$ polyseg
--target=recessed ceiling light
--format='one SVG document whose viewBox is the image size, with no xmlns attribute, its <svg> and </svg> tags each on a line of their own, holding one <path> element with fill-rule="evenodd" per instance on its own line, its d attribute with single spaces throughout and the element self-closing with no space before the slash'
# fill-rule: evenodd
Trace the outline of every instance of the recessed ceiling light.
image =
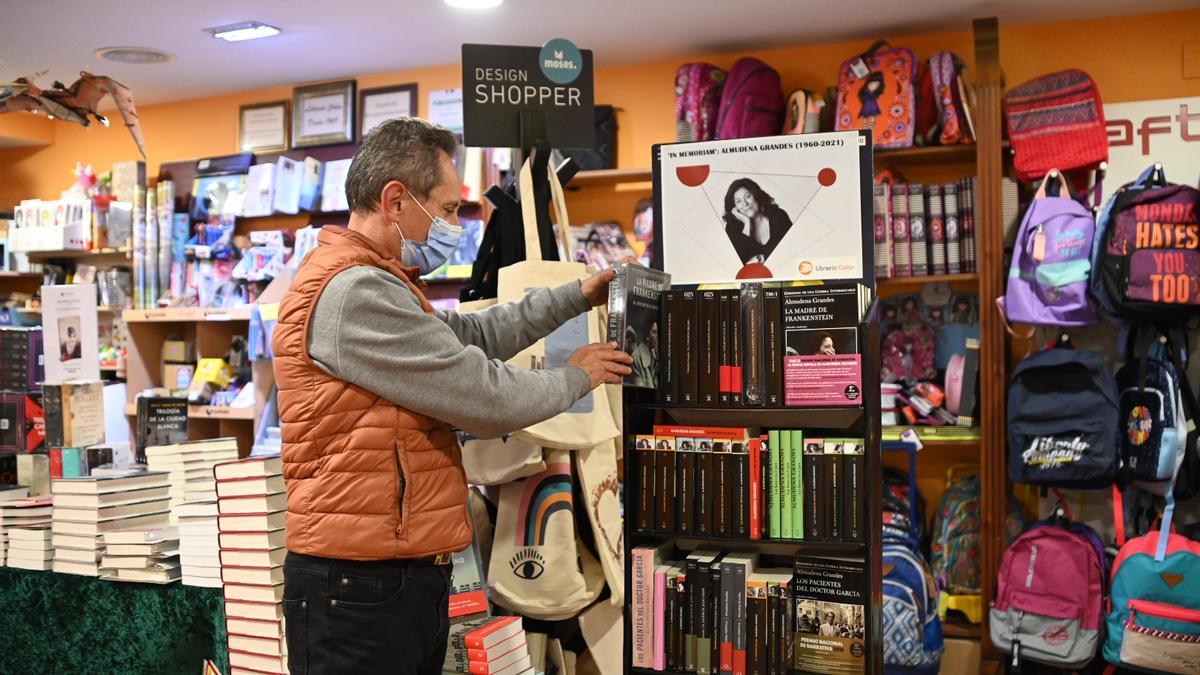
<svg viewBox="0 0 1200 675">
<path fill-rule="evenodd" d="M 231 42 L 237 42 L 269 37 L 280 34 L 280 29 L 257 21 L 249 21 L 223 26 L 204 29 L 216 38 Z"/>
<path fill-rule="evenodd" d="M 99 58 L 117 62 L 135 64 L 152 64 L 169 62 L 175 59 L 175 55 L 160 50 L 138 47 L 106 47 L 95 50 L 95 55 Z"/>
<path fill-rule="evenodd" d="M 454 8 L 475 10 L 495 8 L 502 4 L 503 0 L 443 0 L 446 4 Z"/>
</svg>

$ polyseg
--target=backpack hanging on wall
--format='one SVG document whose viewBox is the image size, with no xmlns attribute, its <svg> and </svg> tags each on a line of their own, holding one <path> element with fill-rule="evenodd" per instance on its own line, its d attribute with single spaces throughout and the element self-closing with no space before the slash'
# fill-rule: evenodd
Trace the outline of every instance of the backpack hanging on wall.
<svg viewBox="0 0 1200 675">
<path fill-rule="evenodd" d="M 1184 674 L 1196 673 L 1200 663 L 1200 544 L 1170 530 L 1169 518 L 1165 518 L 1161 527 L 1146 535 L 1124 542 L 1118 537 L 1119 553 L 1113 566 L 1106 640 L 1103 649 L 1103 657 L 1111 664 L 1158 672 Z"/>
<path fill-rule="evenodd" d="M 940 131 L 939 140 L 942 145 L 948 145 L 974 142 L 966 102 L 962 94 L 961 77 L 965 67 L 961 59 L 952 52 L 943 51 L 935 54 L 929 59 L 931 82 L 940 118 Z"/>
<path fill-rule="evenodd" d="M 726 72 L 710 63 L 685 63 L 676 71 L 675 86 L 675 104 L 676 142 L 705 141 L 716 138 L 716 126 L 722 93 L 726 80 Z"/>
<path fill-rule="evenodd" d="M 1043 180 L 1022 221 L 1015 243 L 1003 306 L 1007 318 L 1010 322 L 1054 326 L 1083 326 L 1095 323 L 1099 318 L 1089 302 L 1088 289 L 1091 245 L 1095 234 L 1095 222 L 1090 211 L 1071 197 L 1066 183 L 1055 169 L 1050 171 Z M 1049 183 L 1057 184 L 1057 194 L 1048 194 Z"/>
<path fill-rule="evenodd" d="M 1145 490 L 1163 496 L 1172 491 L 1183 464 L 1189 445 L 1189 427 L 1195 428 L 1191 415 L 1192 406 L 1185 402 L 1184 389 L 1191 391 L 1171 357 L 1166 334 L 1154 341 L 1139 357 L 1132 356 L 1138 330 L 1131 328 L 1127 344 L 1126 361 L 1116 375 L 1120 401 L 1118 417 L 1118 445 L 1121 462 L 1120 476 L 1123 480 L 1133 482 Z"/>
<path fill-rule="evenodd" d="M 998 649 L 1013 656 L 1014 663 L 1024 660 L 1065 668 L 1080 668 L 1093 659 L 1100 644 L 1106 562 L 1103 542 L 1091 528 L 1061 515 L 1035 524 L 1017 538 L 1004 553 L 998 573 L 995 598 L 990 612 L 989 629 L 991 640 Z"/>
<path fill-rule="evenodd" d="M 1008 456 L 1009 479 L 1019 483 L 1076 488 L 1101 488 L 1112 484 L 1117 472 L 1116 425 L 1118 398 L 1116 383 L 1101 355 L 1084 349 L 1050 348 L 1035 353 L 1018 364 L 1011 378 L 1007 398 Z"/>
<path fill-rule="evenodd" d="M 1105 251 L 1108 231 L 1112 228 L 1113 209 L 1120 203 L 1126 202 L 1129 197 L 1126 192 L 1139 191 L 1152 187 L 1162 187 L 1167 185 L 1165 174 L 1160 165 L 1156 164 L 1144 170 L 1136 180 L 1120 187 L 1110 196 L 1097 218 L 1095 235 L 1093 239 L 1090 261 L 1089 290 L 1101 314 L 1114 321 L 1118 318 L 1114 304 L 1107 291 L 1103 277 L 1100 272 L 1101 256 Z"/>
<path fill-rule="evenodd" d="M 1180 325 L 1200 313 L 1200 191 L 1190 186 L 1167 183 L 1159 166 L 1145 171 L 1132 188 L 1119 191 L 1105 211 L 1098 236 L 1101 240 L 1096 265 L 1108 303 L 1119 318 L 1133 322 Z"/>
<path fill-rule="evenodd" d="M 835 125 L 835 130 L 842 131 L 871 128 L 875 148 L 900 148 L 913 146 L 917 120 L 917 61 L 912 51 L 905 48 L 891 48 L 886 41 L 879 40 L 864 53 L 844 61 L 839 68 Z"/>
<path fill-rule="evenodd" d="M 722 93 L 716 128 L 716 138 L 721 140 L 730 139 L 778 135 L 782 128 L 785 115 L 781 82 L 778 71 L 758 59 L 746 57 L 738 60 L 730 70 Z"/>
<path fill-rule="evenodd" d="M 1071 69 L 1038 77 L 1010 89 L 1005 96 L 1005 107 L 1009 137 L 1014 155 L 1014 167 L 1020 180 L 1029 181 L 1042 177 L 1054 167 L 1067 171 L 1098 168 L 1100 163 L 1108 160 L 1108 143 L 1100 94 L 1093 80 L 1083 70 Z"/>
</svg>

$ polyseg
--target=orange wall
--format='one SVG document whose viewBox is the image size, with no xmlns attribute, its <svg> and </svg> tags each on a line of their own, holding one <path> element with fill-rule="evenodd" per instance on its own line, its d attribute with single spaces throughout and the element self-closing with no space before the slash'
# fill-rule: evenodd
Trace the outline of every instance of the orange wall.
<svg viewBox="0 0 1200 675">
<path fill-rule="evenodd" d="M 1182 43 L 1196 39 L 1200 10 L 1062 23 L 1002 27 L 1000 48 L 1002 64 L 1011 85 L 1044 73 L 1070 67 L 1082 67 L 1095 78 L 1106 101 L 1119 101 L 1200 95 L 1200 79 L 1185 80 L 1182 75 Z M 0 149 L 0 208 L 8 208 L 24 197 L 52 198 L 72 182 L 71 171 L 76 161 L 92 162 L 101 171 L 115 161 L 133 158 L 135 146 L 122 128 L 84 128 L 65 123 L 55 123 L 55 142 L 48 147 Z M 160 162 L 235 152 L 239 105 L 290 98 L 290 85 L 203 99 L 144 107 L 140 112 L 149 154 L 150 175 L 154 175 Z M 649 145 L 673 140 L 673 72 L 683 58 L 602 68 L 596 74 L 596 99 L 619 107 L 618 165 L 624 169 L 649 166 Z M 752 53 L 779 68 L 785 87 L 823 88 L 833 81 L 840 60 L 866 47 L 868 40 L 763 50 Z M 358 76 L 360 88 L 414 81 L 420 86 L 420 112 L 426 111 L 427 95 L 430 90 L 459 86 L 458 65 Z M 893 37 L 893 43 L 908 46 L 924 57 L 939 49 L 951 49 L 971 63 L 974 59 L 970 28 L 959 31 Z M 575 221 L 591 220 L 600 204 L 587 197 Z M 743 53 L 694 56 L 727 67 Z M 614 215 L 628 220 L 627 209 L 637 194 L 627 196 Z"/>
</svg>

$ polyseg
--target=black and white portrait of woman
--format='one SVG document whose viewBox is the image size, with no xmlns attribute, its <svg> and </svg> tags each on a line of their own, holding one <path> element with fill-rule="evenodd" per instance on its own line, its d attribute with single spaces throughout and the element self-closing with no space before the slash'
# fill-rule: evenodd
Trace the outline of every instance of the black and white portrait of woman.
<svg viewBox="0 0 1200 675">
<path fill-rule="evenodd" d="M 791 218 L 759 184 L 752 179 L 743 177 L 733 181 L 726 192 L 723 217 L 727 234 L 743 264 L 765 262 L 792 225 Z"/>
</svg>

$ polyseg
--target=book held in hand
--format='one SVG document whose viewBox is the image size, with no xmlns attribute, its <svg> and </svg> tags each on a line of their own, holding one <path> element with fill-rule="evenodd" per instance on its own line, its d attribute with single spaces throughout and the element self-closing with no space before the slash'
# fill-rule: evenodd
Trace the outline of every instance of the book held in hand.
<svg viewBox="0 0 1200 675">
<path fill-rule="evenodd" d="M 671 275 L 633 263 L 620 263 L 613 267 L 615 275 L 609 289 L 608 318 L 608 341 L 616 343 L 633 358 L 632 373 L 625 378 L 624 384 L 635 387 L 654 388 L 659 387 L 659 337 L 664 328 L 660 326 L 663 292 L 670 289 Z"/>
</svg>

